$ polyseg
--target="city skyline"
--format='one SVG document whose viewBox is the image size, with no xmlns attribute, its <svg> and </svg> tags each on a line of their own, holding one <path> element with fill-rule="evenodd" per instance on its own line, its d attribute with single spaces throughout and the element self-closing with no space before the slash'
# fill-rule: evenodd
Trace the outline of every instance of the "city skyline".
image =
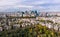
<svg viewBox="0 0 60 37">
<path fill-rule="evenodd" d="M 20 11 L 31 10 L 44 11 L 47 12 L 60 12 L 60 0 L 0 0 L 0 12 L 5 12 L 3 11 L 8 12 L 12 12 L 22 10 Z"/>
</svg>

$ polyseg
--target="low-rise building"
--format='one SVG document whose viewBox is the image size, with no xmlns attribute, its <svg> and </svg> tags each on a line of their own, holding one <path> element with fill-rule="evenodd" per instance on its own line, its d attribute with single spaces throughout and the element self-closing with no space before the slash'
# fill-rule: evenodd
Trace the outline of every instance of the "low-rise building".
<svg viewBox="0 0 60 37">
<path fill-rule="evenodd" d="M 13 27 L 13 29 L 20 28 L 20 24 L 14 24 Z"/>
<path fill-rule="evenodd" d="M 11 30 L 11 26 L 9 26 L 5 25 L 4 28 L 6 30 Z"/>
<path fill-rule="evenodd" d="M 4 28 L 0 27 L 0 31 L 3 31 L 3 29 Z"/>
</svg>

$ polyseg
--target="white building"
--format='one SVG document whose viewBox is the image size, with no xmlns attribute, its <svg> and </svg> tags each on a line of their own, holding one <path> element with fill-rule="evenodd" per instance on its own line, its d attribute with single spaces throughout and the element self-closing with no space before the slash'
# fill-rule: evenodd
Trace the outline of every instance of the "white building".
<svg viewBox="0 0 60 37">
<path fill-rule="evenodd" d="M 4 28 L 0 27 L 0 31 L 3 31 L 3 29 Z"/>
</svg>

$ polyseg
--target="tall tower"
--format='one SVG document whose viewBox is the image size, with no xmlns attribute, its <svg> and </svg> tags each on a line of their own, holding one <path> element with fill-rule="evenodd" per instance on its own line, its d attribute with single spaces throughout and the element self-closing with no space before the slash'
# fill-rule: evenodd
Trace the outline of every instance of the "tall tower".
<svg viewBox="0 0 60 37">
<path fill-rule="evenodd" d="M 9 23 L 8 19 L 8 15 L 6 13 L 6 19 L 5 17 L 6 21 L 6 25 L 9 25 L 8 21 Z"/>
<path fill-rule="evenodd" d="M 22 12 L 22 18 L 24 13 L 25 12 Z"/>
<path fill-rule="evenodd" d="M 36 16 L 36 17 L 39 16 L 38 12 L 36 11 L 35 10 Z"/>
<path fill-rule="evenodd" d="M 48 15 L 47 11 L 45 16 L 47 17 Z"/>
</svg>

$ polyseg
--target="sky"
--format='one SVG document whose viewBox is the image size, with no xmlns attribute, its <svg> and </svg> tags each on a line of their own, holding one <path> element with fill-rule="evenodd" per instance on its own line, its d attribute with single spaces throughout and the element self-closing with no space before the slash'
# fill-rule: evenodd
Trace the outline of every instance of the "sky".
<svg viewBox="0 0 60 37">
<path fill-rule="evenodd" d="M 13 11 L 11 12 L 15 11 L 19 11 L 22 10 L 20 11 L 31 10 L 44 11 L 47 12 L 54 12 L 52 11 L 56 12 L 60 12 L 60 0 L 0 0 L 0 12 L 6 11 L 4 12 Z"/>
</svg>

